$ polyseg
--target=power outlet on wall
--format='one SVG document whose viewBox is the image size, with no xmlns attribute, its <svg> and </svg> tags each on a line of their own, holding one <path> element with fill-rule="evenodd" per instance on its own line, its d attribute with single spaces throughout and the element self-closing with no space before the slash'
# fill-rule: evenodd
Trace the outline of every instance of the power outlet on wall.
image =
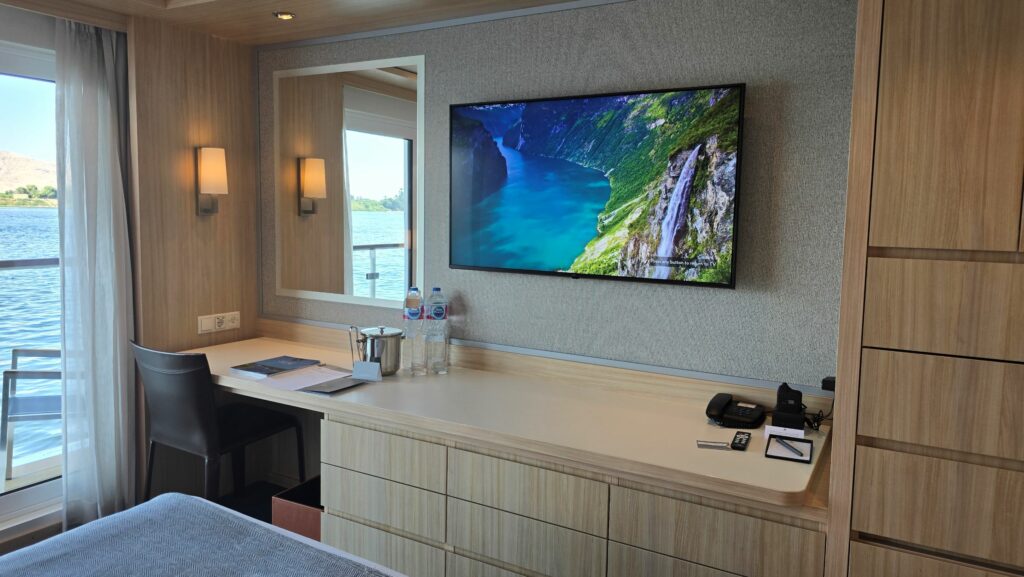
<svg viewBox="0 0 1024 577">
<path fill-rule="evenodd" d="M 203 334 L 229 330 L 240 329 L 240 314 L 237 310 L 233 312 L 201 316 L 198 317 L 198 333 Z"/>
</svg>

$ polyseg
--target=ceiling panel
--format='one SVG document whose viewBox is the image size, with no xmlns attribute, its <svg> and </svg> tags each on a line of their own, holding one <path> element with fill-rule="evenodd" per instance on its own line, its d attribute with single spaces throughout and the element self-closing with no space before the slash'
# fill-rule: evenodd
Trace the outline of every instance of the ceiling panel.
<svg viewBox="0 0 1024 577">
<path fill-rule="evenodd" d="M 266 44 L 376 30 L 563 3 L 567 0 L 74 0 L 78 3 L 132 15 L 151 17 L 248 44 Z M 289 11 L 297 15 L 292 21 L 280 21 L 273 16 L 274 11 Z"/>
</svg>

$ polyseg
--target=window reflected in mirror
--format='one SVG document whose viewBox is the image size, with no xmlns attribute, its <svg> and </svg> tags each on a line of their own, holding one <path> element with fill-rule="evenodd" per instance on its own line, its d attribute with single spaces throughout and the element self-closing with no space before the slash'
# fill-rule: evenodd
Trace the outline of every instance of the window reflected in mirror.
<svg viewBox="0 0 1024 577">
<path fill-rule="evenodd" d="M 418 66 L 410 65 L 356 69 L 357 65 L 342 65 L 343 71 L 287 71 L 275 77 L 276 177 L 277 295 L 390 306 L 401 301 L 408 286 L 416 282 L 416 204 L 418 112 Z M 303 191 L 302 159 L 324 159 L 324 189 L 311 196 Z"/>
</svg>

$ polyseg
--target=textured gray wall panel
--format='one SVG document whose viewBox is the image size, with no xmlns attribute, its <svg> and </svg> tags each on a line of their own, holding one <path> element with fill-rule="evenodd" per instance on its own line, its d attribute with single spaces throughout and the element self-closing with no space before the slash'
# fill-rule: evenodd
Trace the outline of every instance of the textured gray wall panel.
<svg viewBox="0 0 1024 577">
<path fill-rule="evenodd" d="M 813 384 L 835 370 L 856 0 L 638 0 L 631 2 L 345 42 L 261 51 L 259 59 L 263 258 L 262 303 L 264 314 L 339 323 L 398 324 L 398 313 L 389 310 L 279 297 L 274 294 L 272 145 L 273 139 L 272 74 L 274 70 L 424 54 L 425 58 L 426 282 L 454 293 L 454 335 L 464 339 L 751 378 Z M 455 270 L 448 269 L 448 105 L 460 103 L 728 83 L 747 83 L 738 234 L 737 290 L 729 290 Z"/>
</svg>

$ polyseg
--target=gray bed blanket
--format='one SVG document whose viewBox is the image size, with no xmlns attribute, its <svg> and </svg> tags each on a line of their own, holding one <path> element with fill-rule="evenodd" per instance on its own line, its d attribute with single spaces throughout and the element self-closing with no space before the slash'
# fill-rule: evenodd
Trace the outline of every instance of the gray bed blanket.
<svg viewBox="0 0 1024 577">
<path fill-rule="evenodd" d="M 201 499 L 178 494 L 165 494 L 129 510 L 101 519 L 0 558 L 0 577 L 129 577 L 227 576 L 262 577 L 298 576 L 321 577 L 392 577 L 394 573 L 372 567 L 308 540 L 303 541 Z"/>
</svg>

